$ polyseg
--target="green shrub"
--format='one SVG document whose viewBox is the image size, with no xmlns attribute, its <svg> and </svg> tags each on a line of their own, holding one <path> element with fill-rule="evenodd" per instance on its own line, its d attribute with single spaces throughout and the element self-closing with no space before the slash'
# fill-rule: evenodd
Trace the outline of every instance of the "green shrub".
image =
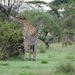
<svg viewBox="0 0 75 75">
<path fill-rule="evenodd" d="M 45 49 L 46 49 L 45 46 L 41 45 L 40 44 L 39 50 L 40 48 L 40 53 L 45 53 L 46 52 Z"/>
<path fill-rule="evenodd" d="M 18 24 L 17 24 L 11 21 L 12 22 L 5 21 L 1 22 L 0 23 L 0 59 L 6 60 L 4 59 L 14 56 L 18 56 L 19 54 L 18 48 L 19 49 L 23 46 L 21 46 L 23 42 L 22 32 L 22 28 L 18 26 L 20 25 Z"/>
<path fill-rule="evenodd" d="M 45 53 L 45 51 L 46 50 L 42 49 L 41 48 L 40 53 Z"/>
<path fill-rule="evenodd" d="M 65 64 L 61 64 L 59 67 L 58 65 L 56 72 L 59 73 L 73 73 L 71 74 L 75 73 L 74 67 L 69 63 Z"/>
<path fill-rule="evenodd" d="M 49 62 L 46 60 L 41 60 L 41 63 L 46 64 Z"/>
</svg>

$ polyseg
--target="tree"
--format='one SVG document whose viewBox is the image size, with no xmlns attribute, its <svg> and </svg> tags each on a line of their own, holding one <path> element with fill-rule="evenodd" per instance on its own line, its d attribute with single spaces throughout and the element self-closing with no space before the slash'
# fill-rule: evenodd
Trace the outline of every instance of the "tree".
<svg viewBox="0 0 75 75">
<path fill-rule="evenodd" d="M 12 22 L 4 21 L 5 22 L 0 22 L 0 59 L 5 60 L 10 57 L 14 56 L 18 56 L 19 54 L 19 49 L 21 49 L 23 42 L 22 34 L 22 30 L 16 23 Z"/>
<path fill-rule="evenodd" d="M 60 0 L 55 0 L 52 4 L 54 8 L 57 4 L 58 8 L 57 6 L 58 9 L 56 10 L 55 9 L 56 8 L 51 9 L 55 12 L 56 15 L 57 13 L 58 17 L 58 25 L 59 23 L 61 25 L 60 29 L 60 33 L 62 41 L 62 45 L 68 46 L 67 45 L 68 43 L 71 44 L 71 42 L 73 39 L 73 34 L 75 34 L 71 31 L 75 28 L 71 28 L 74 27 L 74 23 L 73 25 L 74 21 L 73 22 L 71 21 L 74 20 L 74 11 L 75 13 L 74 8 L 74 4 L 73 6 L 74 2 L 75 1 L 70 0 L 72 1 L 68 0 L 64 1 L 66 0 L 62 0 L 64 2 L 60 2 L 62 1 Z M 59 15 L 60 13 L 59 14 L 58 10 L 59 9 L 63 8 L 64 8 L 64 11 L 62 12 L 61 13 L 63 15 L 62 19 Z M 61 24 L 61 21 L 62 20 L 63 21 Z M 60 20 L 59 18 L 61 18 L 61 20 Z M 59 6 L 60 6 L 60 7 L 59 8 Z M 73 20 L 71 20 L 71 19 L 72 19 Z M 63 26 L 62 24 L 63 23 Z M 53 9 L 54 9 L 54 10 L 53 10 Z"/>
<path fill-rule="evenodd" d="M 52 2 L 54 3 L 49 3 L 49 7 L 50 6 L 52 10 L 51 9 L 50 13 L 54 13 L 56 14 L 55 17 L 57 20 L 59 25 L 60 33 L 60 39 L 61 37 L 60 41 L 62 41 L 62 45 L 68 46 L 67 45 L 67 44 L 71 44 L 71 40 L 72 42 L 74 40 L 73 35 L 74 37 L 74 31 L 75 33 L 74 28 L 75 30 L 74 23 L 74 19 L 75 13 L 74 15 L 75 10 L 74 9 L 75 1 L 73 0 L 56 0 L 54 1 Z M 61 10 L 61 12 L 59 12 L 59 10 L 60 8 Z M 64 10 L 63 12 L 62 10 L 63 8 Z M 53 12 L 51 12 L 51 11 L 52 11 Z M 53 15 L 54 15 L 55 14 L 53 14 Z"/>
<path fill-rule="evenodd" d="M 60 6 L 60 5 L 68 3 L 70 0 L 54 0 L 52 3 L 52 5 L 56 6 Z"/>
<path fill-rule="evenodd" d="M 15 8 L 15 12 L 12 14 L 16 14 L 19 9 L 19 8 L 23 2 L 22 0 L 21 1 L 19 0 L 12 0 L 14 1 L 10 0 L 3 0 L 0 4 L 0 9 L 1 13 L 5 14 L 4 15 L 5 17 L 3 18 L 5 19 L 6 16 L 6 18 L 8 21 L 11 14 L 11 13 Z M 17 11 L 16 12 L 16 10 L 17 10 Z"/>
</svg>

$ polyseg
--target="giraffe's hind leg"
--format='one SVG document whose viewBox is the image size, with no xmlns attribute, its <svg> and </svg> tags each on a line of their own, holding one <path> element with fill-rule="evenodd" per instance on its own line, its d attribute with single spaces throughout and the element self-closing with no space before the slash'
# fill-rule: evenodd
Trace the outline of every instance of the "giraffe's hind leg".
<svg viewBox="0 0 75 75">
<path fill-rule="evenodd" d="M 33 48 L 33 61 L 36 61 L 36 53 L 37 45 L 34 45 Z"/>
<path fill-rule="evenodd" d="M 31 46 L 29 49 L 29 60 L 31 60 Z"/>
<path fill-rule="evenodd" d="M 27 46 L 26 41 L 24 41 L 24 60 L 28 59 L 27 58 L 27 54 L 28 44 Z"/>
</svg>

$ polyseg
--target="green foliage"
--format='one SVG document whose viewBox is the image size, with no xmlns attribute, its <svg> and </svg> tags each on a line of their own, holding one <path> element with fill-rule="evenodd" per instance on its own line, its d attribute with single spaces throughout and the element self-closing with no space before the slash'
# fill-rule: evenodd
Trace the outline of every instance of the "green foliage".
<svg viewBox="0 0 75 75">
<path fill-rule="evenodd" d="M 16 15 L 17 11 L 18 13 L 19 8 L 22 3 L 22 1 L 17 1 L 19 0 L 15 1 L 17 0 L 11 1 L 13 0 L 6 1 L 8 0 L 4 0 L 0 2 L 0 13 L 1 13 L 3 17 L 1 18 L 4 22 L 4 20 L 8 20 L 8 22 L 11 14 Z"/>
<path fill-rule="evenodd" d="M 0 55 L 1 55 L 0 59 L 4 59 L 5 60 L 7 58 L 15 55 L 15 53 L 19 52 L 17 51 L 19 47 L 19 41 L 22 45 L 23 38 L 22 37 L 22 29 L 18 27 L 20 26 L 16 26 L 18 25 L 13 22 L 9 22 L 5 21 L 4 22 L 0 22 Z"/>
<path fill-rule="evenodd" d="M 71 64 L 72 63 L 69 63 L 65 64 L 61 64 L 61 65 L 57 67 L 57 71 L 55 72 L 60 73 L 58 72 L 63 73 L 67 73 L 74 74 L 75 73 L 75 69 L 74 68 Z"/>
<path fill-rule="evenodd" d="M 21 29 L 19 29 L 17 28 L 17 24 L 13 23 L 14 22 L 10 22 L 4 21 L 6 22 L 0 22 L 0 40 L 4 40 L 9 39 L 14 42 L 16 42 L 20 39 L 23 39 L 18 37 L 20 36 L 18 35 L 23 35 L 21 33 Z"/>
<path fill-rule="evenodd" d="M 52 4 L 56 6 L 58 6 L 69 2 L 71 0 L 54 0 Z"/>
<path fill-rule="evenodd" d="M 65 21 L 65 27 L 71 32 L 69 33 L 73 33 L 75 29 L 75 15 L 71 15 L 67 17 L 66 16 L 64 23 Z"/>
<path fill-rule="evenodd" d="M 45 46 L 42 45 L 39 47 L 40 53 L 45 53 L 46 51 L 46 50 Z"/>
<path fill-rule="evenodd" d="M 40 34 L 39 39 L 42 40 L 47 47 L 48 49 L 49 47 L 49 43 L 54 42 L 57 40 L 55 39 L 60 39 L 60 41 L 64 40 L 66 36 L 65 37 L 65 33 L 67 33 L 71 34 L 71 36 L 72 40 L 74 35 L 75 36 L 75 10 L 74 11 L 75 1 L 73 0 L 56 0 L 52 2 L 52 6 L 50 3 L 50 7 L 53 9 L 49 11 L 51 12 L 48 13 L 41 9 L 41 12 L 40 9 L 38 8 L 39 10 L 36 10 L 36 8 L 34 8 L 31 10 L 28 9 L 20 13 L 19 12 L 19 17 L 23 18 L 25 17 L 31 22 L 33 26 L 36 26 L 38 23 L 38 19 L 39 17 L 42 21 L 42 22 L 40 30 Z M 22 35 L 22 31 L 21 27 L 20 27 L 15 23 L 11 22 L 3 21 L 6 19 L 10 17 L 9 16 L 12 14 L 15 14 L 15 10 L 20 7 L 16 5 L 18 5 L 16 2 L 16 4 L 13 8 L 13 9 L 11 8 L 10 10 L 10 6 L 11 7 L 13 3 L 11 1 L 9 5 L 7 4 L 5 8 L 1 3 L 0 6 L 0 20 L 5 22 L 0 22 L 0 57 L 1 59 L 5 59 L 12 56 L 17 55 L 19 55 L 22 45 L 23 41 Z M 28 3 L 36 5 L 38 7 L 42 5 L 43 4 L 47 5 L 46 4 L 48 3 L 41 1 L 28 1 L 30 2 L 26 2 Z M 62 12 L 58 11 L 60 8 L 64 8 L 66 10 Z M 41 51 L 40 49 L 41 52 L 45 52 L 45 51 L 44 47 L 40 47 Z M 71 40 L 70 40 L 67 42 L 71 44 Z M 59 26 L 58 20 L 59 18 L 60 24 Z M 62 18 L 60 15 L 61 13 L 63 16 Z M 59 6 L 61 7 L 58 7 Z"/>
<path fill-rule="evenodd" d="M 48 4 L 46 2 L 42 1 L 29 1 L 26 3 L 33 4 L 40 4 L 38 3 L 43 4 Z"/>
<path fill-rule="evenodd" d="M 47 64 L 48 62 L 48 60 L 41 60 L 42 65 L 43 64 Z"/>
</svg>

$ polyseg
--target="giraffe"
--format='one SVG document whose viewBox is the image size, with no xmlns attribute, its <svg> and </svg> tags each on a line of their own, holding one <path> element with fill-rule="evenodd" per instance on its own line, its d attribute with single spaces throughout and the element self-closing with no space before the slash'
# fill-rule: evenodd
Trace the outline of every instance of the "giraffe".
<svg viewBox="0 0 75 75">
<path fill-rule="evenodd" d="M 29 60 L 31 60 L 31 46 L 33 50 L 33 60 L 35 61 L 36 60 L 36 56 L 37 46 L 39 33 L 41 22 L 40 18 L 38 21 L 38 23 L 36 27 L 32 26 L 33 25 L 29 22 L 30 21 L 25 18 L 14 17 L 10 17 L 14 20 L 15 20 L 20 23 L 23 24 L 24 28 L 23 26 L 23 32 L 24 46 L 24 58 L 22 59 L 26 60 L 27 56 L 27 51 L 29 48 Z"/>
</svg>

